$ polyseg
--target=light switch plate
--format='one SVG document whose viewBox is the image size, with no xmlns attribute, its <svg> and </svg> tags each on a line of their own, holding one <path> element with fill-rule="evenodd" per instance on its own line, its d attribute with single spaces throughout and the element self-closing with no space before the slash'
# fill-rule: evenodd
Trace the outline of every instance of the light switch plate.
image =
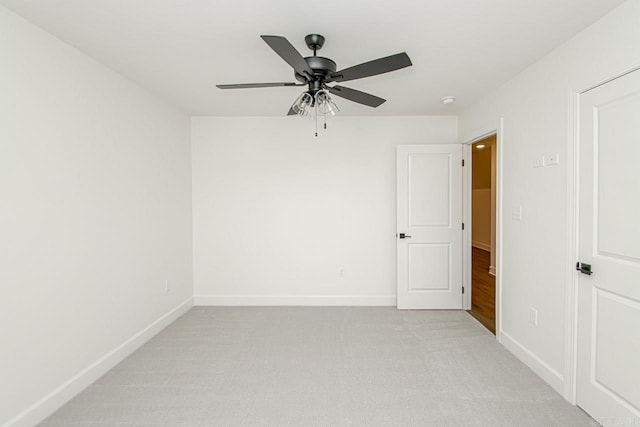
<svg viewBox="0 0 640 427">
<path fill-rule="evenodd" d="M 542 156 L 538 157 L 534 160 L 533 167 L 536 168 L 544 167 L 545 165 L 545 156 Z"/>
<path fill-rule="evenodd" d="M 521 206 L 517 206 L 519 207 L 515 207 L 512 211 L 512 220 L 520 221 L 522 217 L 522 210 Z"/>
</svg>

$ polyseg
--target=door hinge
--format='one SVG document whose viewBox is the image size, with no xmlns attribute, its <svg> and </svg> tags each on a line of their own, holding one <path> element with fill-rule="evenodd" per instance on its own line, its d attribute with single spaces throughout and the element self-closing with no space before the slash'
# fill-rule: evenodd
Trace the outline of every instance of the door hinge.
<svg viewBox="0 0 640 427">
<path fill-rule="evenodd" d="M 465 165 L 465 161 L 466 160 L 462 159 L 462 167 L 466 166 Z"/>
<path fill-rule="evenodd" d="M 462 294 L 466 293 L 465 292 L 465 289 L 463 285 L 462 287 Z"/>
<path fill-rule="evenodd" d="M 462 224 L 462 230 L 466 229 L 465 228 L 465 224 L 463 222 Z"/>
</svg>

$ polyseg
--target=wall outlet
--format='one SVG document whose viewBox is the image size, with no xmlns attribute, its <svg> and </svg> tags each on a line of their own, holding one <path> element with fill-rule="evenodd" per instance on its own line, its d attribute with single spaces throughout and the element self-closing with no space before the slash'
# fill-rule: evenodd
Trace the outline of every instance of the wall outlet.
<svg viewBox="0 0 640 427">
<path fill-rule="evenodd" d="M 537 326 L 538 324 L 538 312 L 535 308 L 531 307 L 530 310 L 530 320 L 529 318 L 530 323 L 534 326 Z"/>
<path fill-rule="evenodd" d="M 550 166 L 553 165 L 558 165 L 559 163 L 559 153 L 557 153 L 553 154 L 547 155 L 546 159 L 547 159 L 546 165 Z"/>
<path fill-rule="evenodd" d="M 545 165 L 545 156 L 542 156 L 538 157 L 534 160 L 533 167 L 536 168 L 544 167 Z"/>
<path fill-rule="evenodd" d="M 345 269 L 344 267 L 340 267 L 338 272 L 339 274 L 339 276 L 342 280 L 345 276 Z"/>
<path fill-rule="evenodd" d="M 167 278 L 165 281 L 165 293 L 166 293 L 170 292 L 171 288 L 171 285 L 169 280 Z"/>
</svg>

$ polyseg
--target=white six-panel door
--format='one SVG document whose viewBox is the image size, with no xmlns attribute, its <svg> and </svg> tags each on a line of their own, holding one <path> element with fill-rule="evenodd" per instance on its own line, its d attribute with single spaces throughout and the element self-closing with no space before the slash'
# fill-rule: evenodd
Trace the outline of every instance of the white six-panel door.
<svg viewBox="0 0 640 427">
<path fill-rule="evenodd" d="M 591 265 L 593 275 L 579 274 L 578 302 L 577 403 L 603 425 L 630 426 L 640 425 L 640 70 L 581 94 L 579 121 L 579 261 Z"/>
<path fill-rule="evenodd" d="M 407 145 L 398 147 L 397 156 L 397 303 L 398 309 L 462 309 L 462 146 L 455 144 L 441 145 Z"/>
</svg>

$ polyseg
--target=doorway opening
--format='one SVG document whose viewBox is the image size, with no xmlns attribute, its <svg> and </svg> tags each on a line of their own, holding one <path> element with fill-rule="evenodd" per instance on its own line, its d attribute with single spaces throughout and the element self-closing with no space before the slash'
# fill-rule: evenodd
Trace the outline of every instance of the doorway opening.
<svg viewBox="0 0 640 427">
<path fill-rule="evenodd" d="M 496 213 L 497 140 L 496 133 L 471 144 L 471 228 L 471 301 L 469 313 L 495 335 L 496 331 Z"/>
</svg>

